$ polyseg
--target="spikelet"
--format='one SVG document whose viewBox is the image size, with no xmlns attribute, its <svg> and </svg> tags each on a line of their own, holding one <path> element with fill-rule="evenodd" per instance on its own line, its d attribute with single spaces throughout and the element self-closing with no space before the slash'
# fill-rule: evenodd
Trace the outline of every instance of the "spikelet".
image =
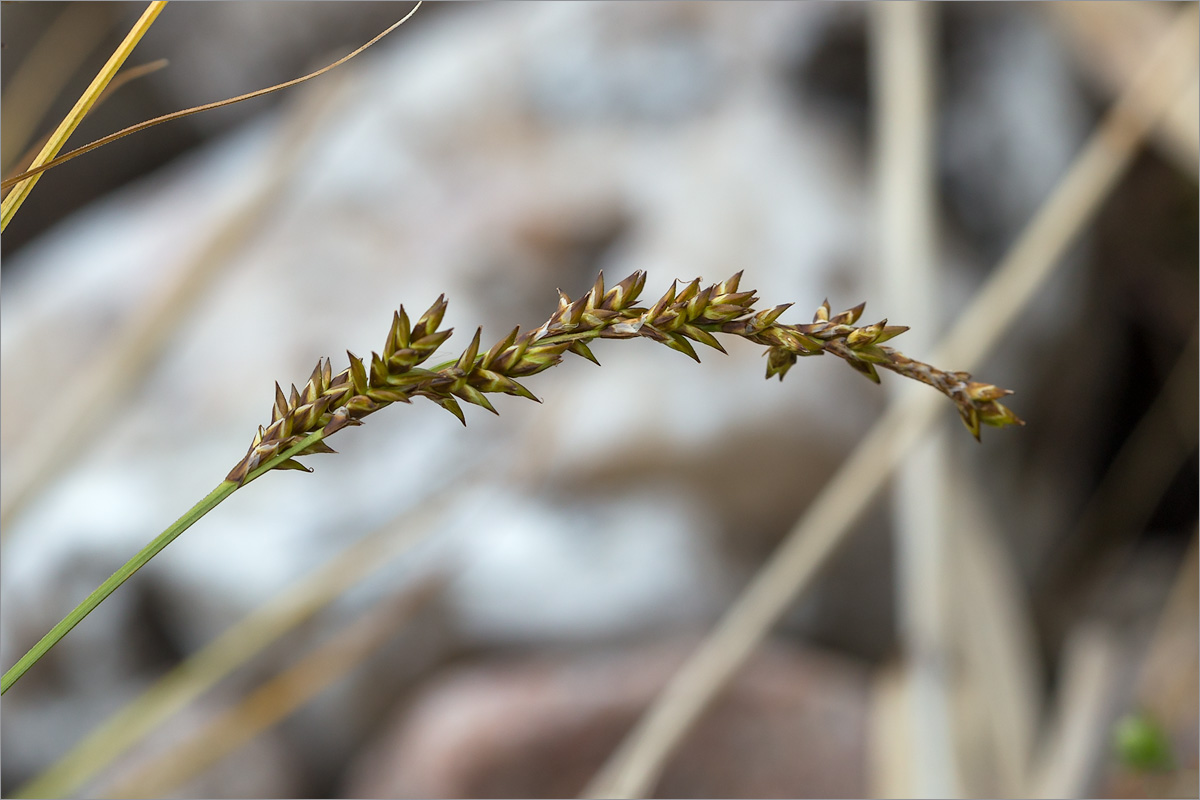
<svg viewBox="0 0 1200 800">
<path fill-rule="evenodd" d="M 970 433 L 978 440 L 981 425 L 1000 427 L 1025 424 L 998 400 L 1012 392 L 973 380 L 968 372 L 947 372 L 910 358 L 883 344 L 908 329 L 884 321 L 856 327 L 865 304 L 834 314 L 827 300 L 817 310 L 811 324 L 787 325 L 778 321 L 790 303 L 758 311 L 755 291 L 739 291 L 741 272 L 722 282 L 702 288 L 699 278 L 680 288 L 677 281 L 649 308 L 634 305 L 645 286 L 646 274 L 640 270 L 608 289 L 601 274 L 587 293 L 574 301 L 561 292 L 557 310 L 542 326 L 522 334 L 517 328 L 485 352 L 481 352 L 482 330 L 477 330 L 468 347 L 453 361 L 430 368 L 422 366 L 451 335 L 452 329 L 439 329 L 448 305 L 443 295 L 413 324 L 402 306 L 395 314 L 382 353 L 372 353 L 369 363 L 348 352 L 349 367 L 333 376 L 329 360 L 320 360 L 305 386 L 285 394 L 277 384 L 270 425 L 259 429 L 246 455 L 226 478 L 240 484 L 258 467 L 319 431 L 322 437 L 294 456 L 333 452 L 322 439 L 387 405 L 423 396 L 467 422 L 460 403 L 474 404 L 496 413 L 486 394 L 502 393 L 537 400 L 519 381 L 558 364 L 568 351 L 599 365 L 586 342 L 597 339 L 648 338 L 699 361 L 694 342 L 725 353 L 715 334 L 736 336 L 766 347 L 766 378 L 783 377 L 800 358 L 831 353 L 877 384 L 881 368 L 930 385 L 952 399 Z M 290 458 L 274 468 L 307 468 Z"/>
</svg>

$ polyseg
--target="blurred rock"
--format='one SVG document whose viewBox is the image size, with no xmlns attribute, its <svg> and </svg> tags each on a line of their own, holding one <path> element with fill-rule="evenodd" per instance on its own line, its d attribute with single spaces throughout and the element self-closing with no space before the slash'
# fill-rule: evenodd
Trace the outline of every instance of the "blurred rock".
<svg viewBox="0 0 1200 800">
<path fill-rule="evenodd" d="M 696 642 L 676 640 L 600 654 L 544 655 L 488 659 L 455 668 L 419 688 L 382 735 L 350 770 L 344 797 L 576 797 Z M 772 643 L 762 648 L 692 731 L 668 765 L 652 797 L 850 797 L 866 795 L 865 735 L 868 682 L 862 665 L 823 652 Z"/>
</svg>

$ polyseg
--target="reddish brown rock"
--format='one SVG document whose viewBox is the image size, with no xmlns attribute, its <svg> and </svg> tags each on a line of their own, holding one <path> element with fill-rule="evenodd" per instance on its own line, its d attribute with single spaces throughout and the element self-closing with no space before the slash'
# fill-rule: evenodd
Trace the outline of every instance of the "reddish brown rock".
<svg viewBox="0 0 1200 800">
<path fill-rule="evenodd" d="M 345 797 L 572 797 L 578 794 L 696 643 L 676 641 L 614 653 L 549 655 L 487 660 L 454 669 L 427 684 L 350 772 Z M 863 665 L 827 654 L 776 643 L 764 647 L 690 734 L 664 772 L 655 797 L 862 797 L 866 790 L 865 741 L 868 678 Z"/>
</svg>

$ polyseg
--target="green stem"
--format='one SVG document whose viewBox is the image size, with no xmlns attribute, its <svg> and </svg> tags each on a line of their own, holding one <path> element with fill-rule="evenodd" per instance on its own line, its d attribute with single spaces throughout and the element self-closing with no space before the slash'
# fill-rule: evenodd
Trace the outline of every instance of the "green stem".
<svg viewBox="0 0 1200 800">
<path fill-rule="evenodd" d="M 4 693 L 31 667 L 114 591 L 176 538 L 240 487 L 232 481 L 223 481 L 210 493 L 142 549 L 105 581 L 55 626 L 5 673 L 0 681 L 0 694 Z M 247 476 L 243 486 L 323 437 L 319 430 L 267 461 Z"/>
<path fill-rule="evenodd" d="M 4 693 L 31 667 L 114 591 L 176 538 L 240 487 L 234 482 L 224 481 L 180 518 L 129 560 L 56 625 L 12 667 L 4 673 L 0 686 L 0 694 Z M 245 485 L 325 437 L 323 431 L 317 430 L 296 444 L 265 462 L 249 474 L 241 485 Z M 542 343 L 592 339 L 601 337 L 603 328 L 587 331 L 562 333 L 542 339 Z M 453 360 L 432 368 L 436 371 L 454 365 Z"/>
</svg>

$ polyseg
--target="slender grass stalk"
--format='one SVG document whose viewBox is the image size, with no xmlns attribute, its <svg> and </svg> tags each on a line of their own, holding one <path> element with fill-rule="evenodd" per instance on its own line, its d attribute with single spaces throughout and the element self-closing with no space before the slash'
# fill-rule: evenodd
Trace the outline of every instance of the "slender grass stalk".
<svg viewBox="0 0 1200 800">
<path fill-rule="evenodd" d="M 5 473 L 0 496 L 0 543 L 13 529 L 11 523 L 54 475 L 88 448 L 128 394 L 135 391 L 176 330 L 233 260 L 233 255 L 255 236 L 261 235 L 269 215 L 287 193 L 314 138 L 335 109 L 343 78 L 337 76 L 306 93 L 288 114 L 270 148 L 271 155 L 253 189 L 247 193 L 245 180 L 229 182 L 224 191 L 241 199 L 219 222 L 207 229 L 202 243 L 134 311 L 71 379 L 88 387 L 88 393 L 54 392 L 41 409 L 21 447 L 11 454 L 16 467 Z M 109 89 L 122 79 L 118 74 Z"/>
<path fill-rule="evenodd" d="M 951 700 L 951 655 L 957 648 L 949 616 L 960 600 L 951 593 L 950 538 L 948 478 L 951 470 L 949 439 L 940 425 L 907 458 L 890 486 L 895 558 L 894 575 L 897 632 L 906 664 L 898 673 L 906 698 L 896 736 L 883 737 L 880 744 L 903 743 L 907 773 L 898 785 L 884 785 L 882 794 L 950 797 L 962 795 L 963 779 L 972 771 L 955 749 L 956 727 Z M 937 252 L 936 134 L 937 32 L 941 24 L 937 5 L 922 3 L 883 3 L 871 6 L 868 26 L 877 124 L 874 145 L 877 161 L 880 238 L 877 253 L 878 275 L 886 302 L 909 317 L 940 325 L 946 279 Z M 933 347 L 933 325 L 913 336 L 923 352 Z"/>
<path fill-rule="evenodd" d="M 169 65 L 169 60 L 164 58 L 126 69 L 118 73 L 99 96 L 93 105 L 93 110 L 97 109 L 116 91 L 128 83 L 163 69 Z M 27 148 L 15 162 L 12 169 L 5 169 L 5 181 L 15 181 L 20 180 L 20 175 L 30 168 L 36 156 L 49 140 L 53 133 L 46 134 Z"/>
<path fill-rule="evenodd" d="M 424 0 L 418 0 L 417 4 L 401 19 L 349 54 L 322 68 L 298 78 L 230 98 L 177 111 L 135 124 L 96 140 L 55 158 L 51 156 L 48 160 L 38 160 L 25 172 L 0 181 L 0 188 L 7 188 L 19 181 L 25 180 L 121 138 L 161 124 L 265 95 L 294 86 L 325 74 L 355 57 L 405 23 L 413 16 Z"/>
<path fill-rule="evenodd" d="M 12 667 L 4 673 L 0 687 L 0 693 L 4 692 L 47 652 L 116 589 L 166 546 L 238 488 L 235 483 L 224 481 L 210 493 L 141 550 L 105 581 L 61 621 L 57 624 Z"/>
<path fill-rule="evenodd" d="M 225 480 L 124 564 L 58 623 L 11 668 L 5 672 L 0 683 L 0 694 L 6 692 L 24 673 L 113 592 L 176 538 L 241 487 L 237 482 Z M 322 434 L 316 432 L 294 447 L 265 462 L 245 479 L 241 485 L 245 485 L 318 440 Z"/>
<path fill-rule="evenodd" d="M 152 1 L 142 15 L 87 88 L 35 159 L 29 172 L 35 173 L 16 185 L 0 205 L 0 231 L 4 230 L 38 181 L 40 172 L 57 154 L 82 120 L 166 5 L 165 0 Z"/>
<path fill-rule="evenodd" d="M 320 359 L 303 391 L 293 385 L 289 396 L 276 384 L 271 424 L 259 429 L 247 452 L 220 485 L 125 564 L 48 633 L 3 676 L 0 695 L 119 586 L 184 531 L 239 488 L 273 469 L 312 470 L 294 459 L 301 456 L 334 452 L 323 439 L 389 405 L 424 396 L 466 422 L 459 400 L 497 412 L 485 394 L 500 393 L 538 399 L 515 379 L 535 375 L 561 362 L 568 351 L 599 364 L 586 343 L 598 338 L 619 339 L 648 338 L 699 361 L 692 340 L 725 352 L 714 334 L 733 335 L 767 347 L 766 377 L 784 376 L 799 358 L 833 354 L 878 384 L 877 366 L 931 386 L 952 399 L 969 431 L 978 439 L 981 423 L 997 427 L 1024 424 L 1015 414 L 997 401 L 1012 391 L 971 380 L 969 372 L 946 372 L 881 344 L 908 329 L 882 322 L 855 327 L 865 304 L 833 315 L 827 300 L 818 309 L 811 324 L 790 325 L 777 322 L 790 303 L 757 312 L 755 291 L 739 291 L 740 274 L 702 289 L 698 278 L 679 290 L 677 281 L 649 309 L 635 305 L 647 278 L 640 270 L 607 290 L 601 274 L 591 290 L 575 301 L 560 292 L 558 310 L 542 325 L 521 335 L 517 327 L 485 353 L 480 352 L 481 328 L 458 358 L 428 369 L 421 367 L 453 333 L 452 329 L 438 330 L 448 305 L 442 296 L 413 323 L 402 306 L 395 314 L 381 355 L 373 352 L 369 366 L 349 352 L 350 366 L 334 376 L 328 359 Z"/>
<path fill-rule="evenodd" d="M 408 507 L 391 521 L 356 541 L 240 620 L 216 638 L 162 675 L 148 688 L 88 734 L 47 769 L 8 795 L 15 798 L 71 797 L 133 747 L 151 736 L 172 716 L 297 627 L 313 617 L 367 577 L 388 566 L 435 530 L 434 521 L 446 514 L 460 482 L 482 472 L 489 460 L 480 458 L 414 507 Z"/>
</svg>

